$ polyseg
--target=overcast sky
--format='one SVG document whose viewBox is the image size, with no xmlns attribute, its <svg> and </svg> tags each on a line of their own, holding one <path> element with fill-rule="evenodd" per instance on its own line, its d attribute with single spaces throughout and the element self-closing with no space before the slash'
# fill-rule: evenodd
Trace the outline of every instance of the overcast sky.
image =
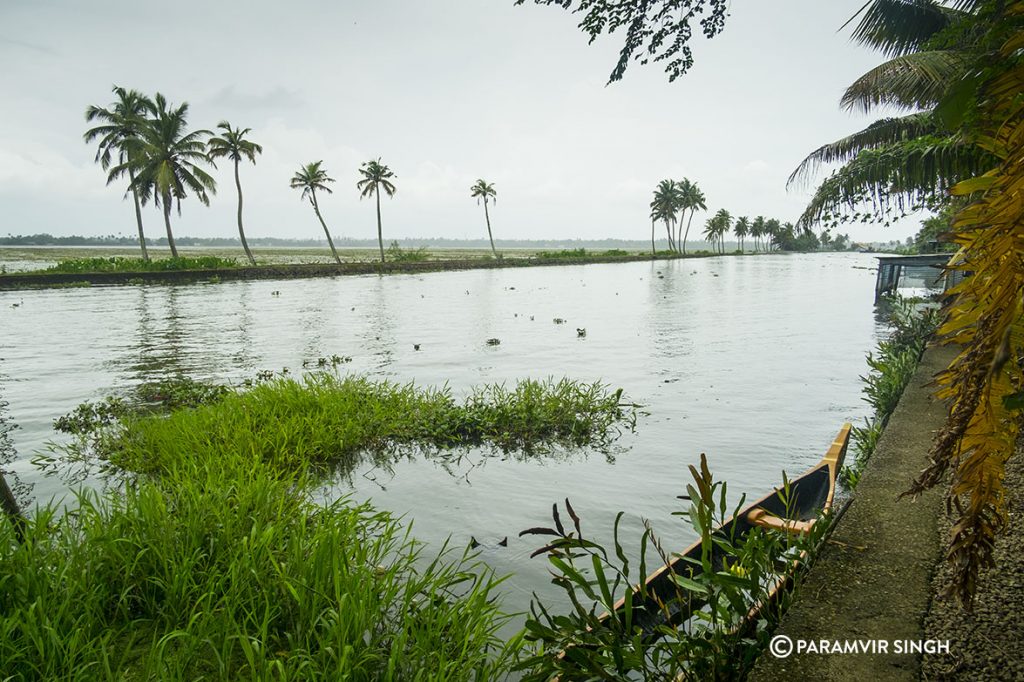
<svg viewBox="0 0 1024 682">
<path fill-rule="evenodd" d="M 85 106 L 110 104 L 112 83 L 191 103 L 190 127 L 213 128 L 221 119 L 249 128 L 265 154 L 241 170 L 249 235 L 316 238 L 322 229 L 287 181 L 301 164 L 320 159 L 336 181 L 334 194 L 321 200 L 324 216 L 336 236 L 367 238 L 376 236 L 374 209 L 355 190 L 359 163 L 378 156 L 397 173 L 398 194 L 383 205 L 385 237 L 482 237 L 482 214 L 468 188 L 480 176 L 496 184 L 499 199 L 492 216 L 496 236 L 512 238 L 645 238 L 651 190 L 661 178 L 690 178 L 703 188 L 710 208 L 795 221 L 809 192 L 787 191 L 784 180 L 808 151 L 863 127 L 874 118 L 840 111 L 837 102 L 845 86 L 882 60 L 837 31 L 864 0 L 734 0 L 724 34 L 710 41 L 694 38 L 695 64 L 691 72 L 670 85 L 660 65 L 631 65 L 623 82 L 605 86 L 623 38 L 617 34 L 588 45 L 573 16 L 557 8 L 514 4 L 512 0 L 323 0 L 149 3 L 104 1 L 0 0 L 0 233 L 135 234 L 134 212 L 121 187 L 106 187 L 92 147 L 82 142 Z M 173 223 L 176 235 L 233 236 L 236 198 L 229 161 L 214 172 L 220 188 L 209 209 L 190 197 Z M 846 229 L 854 240 L 902 239 L 917 229 L 917 219 L 888 228 L 863 224 Z M 164 233 L 156 208 L 143 210 L 148 236 Z"/>
</svg>

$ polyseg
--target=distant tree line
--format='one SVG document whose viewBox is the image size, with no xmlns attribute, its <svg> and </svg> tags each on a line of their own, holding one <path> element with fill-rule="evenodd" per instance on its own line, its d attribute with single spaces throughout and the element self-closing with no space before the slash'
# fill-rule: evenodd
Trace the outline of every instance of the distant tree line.
<svg viewBox="0 0 1024 682">
<path fill-rule="evenodd" d="M 706 220 L 703 233 L 704 238 L 717 253 L 725 253 L 725 237 L 731 233 L 736 235 L 739 252 L 745 252 L 745 239 L 752 238 L 755 252 L 776 250 L 789 251 L 847 250 L 852 247 L 847 234 L 832 236 L 828 229 L 818 236 L 810 227 L 798 228 L 791 222 L 783 223 L 776 219 L 758 216 L 752 220 L 745 215 L 734 219 L 729 211 L 723 208 Z M 698 210 L 707 210 L 706 197 L 697 184 L 685 178 L 679 181 L 664 179 L 655 188 L 650 206 L 652 254 L 656 253 L 655 232 L 659 221 L 665 227 L 669 251 L 686 254 L 686 243 L 694 214 Z"/>
</svg>

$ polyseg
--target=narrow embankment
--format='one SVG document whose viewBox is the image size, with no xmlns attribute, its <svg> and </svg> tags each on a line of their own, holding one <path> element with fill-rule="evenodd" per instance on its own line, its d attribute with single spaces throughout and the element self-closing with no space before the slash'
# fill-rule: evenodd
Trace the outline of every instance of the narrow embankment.
<svg viewBox="0 0 1024 682">
<path fill-rule="evenodd" d="M 926 639 L 924 621 L 932 598 L 932 578 L 942 556 L 938 527 L 944 511 L 942 487 L 929 491 L 915 501 L 896 499 L 926 465 L 926 456 L 934 433 L 943 423 L 947 413 L 945 405 L 934 397 L 929 381 L 953 359 L 953 348 L 933 346 L 926 351 L 912 380 L 900 400 L 858 484 L 853 501 L 819 555 L 775 634 L 793 641 L 882 640 L 888 643 L 889 652 L 834 654 L 796 653 L 780 659 L 765 651 L 749 679 L 766 682 L 786 680 L 920 680 L 921 654 L 894 653 L 898 642 Z"/>
<path fill-rule="evenodd" d="M 607 256 L 594 255 L 577 258 L 560 258 L 544 259 L 530 258 L 435 260 L 408 262 L 354 262 L 338 264 L 319 263 L 266 265 L 229 268 L 152 272 L 36 273 L 21 273 L 0 275 L 0 290 L 70 286 L 135 284 L 142 283 L 182 283 L 216 279 L 223 281 L 234 280 L 288 279 L 353 275 L 417 273 L 440 271 L 609 263 L 661 260 L 702 256 L 663 255 Z"/>
</svg>

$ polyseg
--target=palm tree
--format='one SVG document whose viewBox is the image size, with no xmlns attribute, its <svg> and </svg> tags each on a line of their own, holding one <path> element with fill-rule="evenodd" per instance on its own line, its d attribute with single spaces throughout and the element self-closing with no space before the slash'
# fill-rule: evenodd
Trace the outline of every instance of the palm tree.
<svg viewBox="0 0 1024 682">
<path fill-rule="evenodd" d="M 137 140 L 147 115 L 153 112 L 154 106 L 149 98 L 135 90 L 114 86 L 113 91 L 118 100 L 106 108 L 90 106 L 86 109 L 85 116 L 87 122 L 102 121 L 103 123 L 86 131 L 83 138 L 87 144 L 99 138 L 96 160 L 104 170 L 108 170 L 112 161 L 112 157 L 116 152 L 119 168 L 123 167 L 129 178 L 128 191 L 132 194 L 135 210 L 139 239 L 143 261 L 149 261 L 143 226 L 139 193 L 135 185 L 135 171 L 129 151 L 129 140 Z M 115 174 L 111 171 L 108 175 L 108 185 L 123 173 Z"/>
<path fill-rule="evenodd" d="M 901 211 L 931 202 L 945 202 L 948 188 L 962 179 L 979 175 L 993 165 L 993 157 L 972 139 L 957 132 L 960 121 L 949 115 L 954 105 L 941 112 L 936 108 L 942 100 L 971 102 L 977 69 L 987 66 L 993 51 L 980 27 L 989 8 L 977 0 L 945 4 L 936 0 L 871 0 L 849 21 L 862 17 L 852 36 L 856 41 L 882 52 L 888 59 L 853 82 L 841 98 L 841 107 L 868 112 L 879 106 L 892 106 L 912 112 L 905 115 L 880 119 L 863 130 L 819 148 L 807 156 L 789 178 L 789 185 L 805 183 L 823 164 L 843 164 L 820 185 L 797 223 L 801 227 L 836 220 L 865 200 L 884 211 L 894 208 Z"/>
<path fill-rule="evenodd" d="M 478 198 L 478 204 L 482 201 L 484 208 L 488 233 L 493 255 L 497 257 L 497 253 L 494 244 L 488 210 L 488 200 L 491 199 L 496 203 L 496 191 L 492 183 L 488 183 L 482 179 L 479 179 L 471 188 L 471 196 Z"/>
<path fill-rule="evenodd" d="M 679 212 L 678 223 L 675 231 L 676 241 L 678 245 L 678 237 L 681 230 L 687 209 L 691 209 L 691 215 L 694 208 L 690 202 L 692 197 L 694 185 L 688 178 L 683 178 L 682 180 L 675 183 L 676 199 L 675 207 Z M 683 244 L 683 251 L 685 254 L 685 244 Z"/>
<path fill-rule="evenodd" d="M 362 163 L 359 172 L 364 178 L 357 182 L 357 188 L 361 190 L 361 199 L 371 195 L 376 195 L 377 225 L 381 262 L 385 263 L 385 258 L 383 246 L 380 204 L 380 193 L 382 189 L 389 197 L 393 197 L 396 191 L 394 184 L 389 180 L 395 176 L 388 166 L 381 164 L 379 159 Z"/>
<path fill-rule="evenodd" d="M 186 132 L 188 103 L 172 108 L 162 94 L 156 93 L 153 117 L 141 128 L 139 138 L 128 140 L 128 160 L 110 172 L 120 173 L 136 171 L 135 185 L 144 204 L 151 196 L 158 207 L 162 208 L 169 247 L 173 258 L 178 257 L 170 222 L 172 204 L 176 201 L 179 216 L 181 211 L 181 202 L 191 191 L 205 205 L 209 206 L 209 196 L 217 191 L 215 180 L 199 164 L 211 163 L 206 154 L 205 138 L 212 135 L 211 131 L 203 129 Z"/>
<path fill-rule="evenodd" d="M 682 251 L 685 255 L 685 246 L 693 216 L 696 209 L 707 210 L 706 200 L 705 196 L 696 183 L 690 183 L 686 196 L 683 200 L 690 210 L 690 214 L 688 219 L 685 233 L 682 239 Z"/>
<path fill-rule="evenodd" d="M 654 193 L 654 198 L 652 202 L 652 208 L 664 222 L 667 234 L 669 250 L 677 251 L 672 229 L 672 224 L 675 220 L 679 202 L 679 195 L 676 184 L 673 180 L 668 179 L 660 181 Z"/>
<path fill-rule="evenodd" d="M 208 155 L 211 160 L 225 156 L 234 162 L 234 174 L 238 196 L 237 222 L 241 242 L 246 255 L 251 265 L 255 266 L 256 262 L 248 246 L 243 229 L 242 216 L 243 198 L 239 175 L 239 162 L 244 158 L 255 164 L 255 155 L 262 153 L 262 146 L 244 138 L 252 129 L 232 128 L 228 121 L 221 121 L 217 127 L 224 130 L 223 135 L 212 137 L 208 142 Z"/>
<path fill-rule="evenodd" d="M 762 216 L 757 216 L 752 223 L 750 229 L 750 234 L 755 240 L 755 252 L 760 251 L 760 240 L 765 236 L 765 218 Z"/>
<path fill-rule="evenodd" d="M 322 160 L 303 165 L 293 176 L 290 181 L 290 187 L 294 189 L 302 189 L 301 200 L 308 198 L 320 223 L 323 228 L 333 256 L 337 264 L 341 263 L 329 231 L 320 212 L 316 194 L 317 189 L 331 194 L 333 192 L 326 184 L 336 181 L 327 175 L 325 170 L 321 168 Z"/>
<path fill-rule="evenodd" d="M 705 233 L 711 242 L 716 246 L 719 253 L 724 254 L 724 238 L 731 228 L 732 218 L 730 213 L 725 209 L 719 209 L 713 217 L 707 221 L 707 226 Z"/>
<path fill-rule="evenodd" d="M 744 253 L 744 238 L 749 234 L 751 225 L 747 216 L 740 216 L 736 221 L 733 230 L 740 242 L 739 247 L 740 252 Z"/>
<path fill-rule="evenodd" d="M 779 239 L 782 235 L 782 229 L 779 219 L 774 219 L 767 220 L 764 225 L 764 230 L 766 237 L 766 251 L 772 251 L 773 245 L 777 245 Z"/>
</svg>

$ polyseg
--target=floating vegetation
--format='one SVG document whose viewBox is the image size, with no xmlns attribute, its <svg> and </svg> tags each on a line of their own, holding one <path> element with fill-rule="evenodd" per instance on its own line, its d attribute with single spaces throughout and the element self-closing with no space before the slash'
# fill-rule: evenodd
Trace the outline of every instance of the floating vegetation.
<svg viewBox="0 0 1024 682">
<path fill-rule="evenodd" d="M 443 449 L 485 445 L 504 452 L 517 451 L 528 454 L 546 453 L 554 446 L 607 448 L 624 429 L 634 429 L 638 406 L 622 401 L 622 389 L 613 390 L 601 383 L 588 384 L 570 380 L 522 380 L 510 388 L 502 384 L 475 387 L 463 401 L 456 401 L 449 389 L 423 388 L 353 376 L 342 378 L 325 372 L 294 379 L 283 376 L 268 377 L 244 390 L 215 387 L 216 396 L 195 388 L 197 400 L 181 403 L 168 414 L 156 414 L 148 404 L 115 398 L 84 404 L 58 422 L 58 427 L 84 437 L 57 454 L 71 463 L 98 463 L 115 471 L 155 474 L 177 467 L 184 458 L 215 461 L 229 453 L 242 453 L 257 463 L 281 471 L 302 471 L 310 467 L 348 472 L 366 456 L 391 459 L 402 446 Z"/>
<path fill-rule="evenodd" d="M 578 328 L 576 329 L 577 335 L 577 337 L 581 338 L 585 338 L 587 335 L 587 330 L 584 328 Z"/>
<path fill-rule="evenodd" d="M 185 257 L 147 260 L 117 256 L 104 258 L 100 257 L 63 260 L 53 266 L 37 272 L 46 273 L 105 273 L 158 272 L 231 268 L 237 267 L 237 261 L 213 256 Z"/>
<path fill-rule="evenodd" d="M 553 319 L 553 323 L 557 325 L 563 324 L 567 321 L 563 318 L 557 317 Z"/>
<path fill-rule="evenodd" d="M 490 338 L 486 340 L 486 345 L 492 346 L 496 346 L 501 344 L 501 340 L 498 338 Z"/>
</svg>

